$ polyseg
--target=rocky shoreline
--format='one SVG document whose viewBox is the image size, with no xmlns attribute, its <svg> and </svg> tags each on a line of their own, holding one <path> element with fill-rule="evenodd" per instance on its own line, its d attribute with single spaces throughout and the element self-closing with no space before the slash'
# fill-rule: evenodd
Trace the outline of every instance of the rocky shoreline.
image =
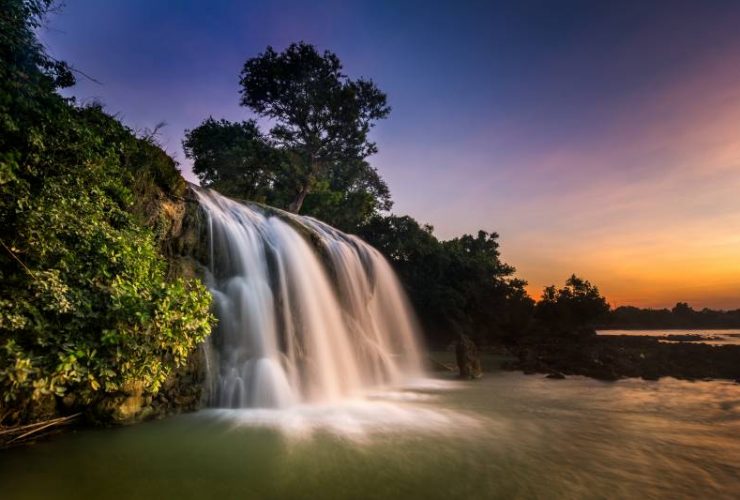
<svg viewBox="0 0 740 500">
<path fill-rule="evenodd" d="M 712 345 L 694 342 L 662 342 L 657 337 L 621 335 L 607 336 L 592 335 L 570 338 L 529 338 L 509 347 L 510 352 L 515 356 L 516 360 L 504 362 L 502 368 L 510 370 L 520 370 L 527 374 L 544 373 L 553 378 L 562 378 L 568 375 L 583 375 L 597 379 L 610 381 L 631 377 L 637 377 L 649 380 L 657 380 L 662 377 L 671 377 L 688 380 L 725 379 L 740 381 L 740 345 Z"/>
</svg>

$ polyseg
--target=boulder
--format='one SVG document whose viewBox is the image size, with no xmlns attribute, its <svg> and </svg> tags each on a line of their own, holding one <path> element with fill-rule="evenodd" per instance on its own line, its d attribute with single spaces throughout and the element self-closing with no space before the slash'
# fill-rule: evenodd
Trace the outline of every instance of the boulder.
<svg viewBox="0 0 740 500">
<path fill-rule="evenodd" d="M 461 334 L 458 339 L 456 345 L 456 355 L 460 378 L 465 379 L 476 379 L 482 377 L 482 371 L 478 349 L 474 342 L 467 336 Z"/>
</svg>

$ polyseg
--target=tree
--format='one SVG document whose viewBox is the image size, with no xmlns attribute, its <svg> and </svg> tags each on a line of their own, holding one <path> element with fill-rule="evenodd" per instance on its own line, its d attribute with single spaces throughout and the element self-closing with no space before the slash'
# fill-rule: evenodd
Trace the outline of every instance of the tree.
<svg viewBox="0 0 740 500">
<path fill-rule="evenodd" d="M 685 320 L 689 320 L 693 316 L 697 314 L 694 310 L 688 303 L 684 302 L 678 302 L 671 311 L 674 316 L 680 319 Z"/>
<path fill-rule="evenodd" d="M 283 158 L 279 151 L 272 147 L 253 120 L 234 123 L 222 119 L 217 121 L 210 117 L 193 130 L 186 130 L 186 135 L 183 145 L 186 157 L 194 160 L 193 171 L 199 178 L 203 186 L 211 187 L 226 195 L 265 202 L 280 176 Z"/>
<path fill-rule="evenodd" d="M 296 173 L 284 150 L 275 146 L 270 139 L 262 134 L 254 121 L 232 122 L 207 118 L 195 129 L 187 130 L 183 146 L 187 157 L 193 160 L 193 170 L 199 178 L 203 186 L 211 187 L 228 196 L 255 201 L 286 209 L 295 197 L 294 182 Z M 312 192 L 306 196 L 303 206 L 304 213 L 318 218 L 344 231 L 354 232 L 380 210 L 390 210 L 392 203 L 388 187 L 373 167 L 363 160 L 339 163 L 329 169 L 325 178 L 315 182 Z"/>
<path fill-rule="evenodd" d="M 740 327 L 740 309 L 726 311 L 704 308 L 700 311 L 694 310 L 688 303 L 680 302 L 672 309 L 642 309 L 630 306 L 622 306 L 615 309 L 611 312 L 606 323 L 610 328 L 669 329 L 694 328 L 702 328 L 715 329 Z"/>
<path fill-rule="evenodd" d="M 302 42 L 291 44 L 284 52 L 278 53 L 271 47 L 257 57 L 247 60 L 241 73 L 241 104 L 251 109 L 260 116 L 273 120 L 275 124 L 269 132 L 275 144 L 285 152 L 292 168 L 292 198 L 287 207 L 292 212 L 299 213 L 306 197 L 321 182 L 331 178 L 336 169 L 360 166 L 360 162 L 377 151 L 376 145 L 368 139 L 368 134 L 375 121 L 386 117 L 390 111 L 385 94 L 379 90 L 371 80 L 362 79 L 352 80 L 342 73 L 342 66 L 337 56 L 326 50 L 322 55 L 311 45 Z"/>
<path fill-rule="evenodd" d="M 566 281 L 563 288 L 558 289 L 553 285 L 546 287 L 543 291 L 540 301 L 536 304 L 535 317 L 543 323 L 550 329 L 562 333 L 569 333 L 577 331 L 592 324 L 597 320 L 606 315 L 610 309 L 605 297 L 601 296 L 597 287 L 575 275 L 571 275 Z"/>
<path fill-rule="evenodd" d="M 332 168 L 325 179 L 315 183 L 313 190 L 307 195 L 302 208 L 304 213 L 318 218 L 343 231 L 354 233 L 380 211 L 389 211 L 393 205 L 388 187 L 376 170 L 367 162 L 363 160 L 353 162 L 347 162 L 339 164 Z M 289 196 L 290 192 L 284 193 Z"/>
<path fill-rule="evenodd" d="M 385 217 L 376 216 L 361 228 L 360 235 L 384 254 L 393 264 L 406 288 L 431 340 L 441 343 L 447 343 L 459 334 L 469 335 L 479 343 L 505 341 L 527 328 L 530 321 L 533 303 L 524 290 L 525 282 L 513 277 L 514 268 L 501 261 L 496 233 L 479 232 L 476 236 L 466 235 L 447 241 L 440 241 L 435 237 L 431 226 L 422 226 L 410 217 L 391 216 Z"/>
</svg>

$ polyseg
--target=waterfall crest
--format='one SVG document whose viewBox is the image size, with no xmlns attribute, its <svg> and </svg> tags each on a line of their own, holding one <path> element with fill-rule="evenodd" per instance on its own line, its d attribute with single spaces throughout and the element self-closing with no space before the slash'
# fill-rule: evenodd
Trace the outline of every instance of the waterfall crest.
<svg viewBox="0 0 740 500">
<path fill-rule="evenodd" d="M 345 234 L 315 219 L 253 204 L 242 204 L 208 189 L 194 188 L 206 217 L 209 240 L 207 284 L 212 292 L 219 322 L 212 340 L 216 359 L 213 368 L 212 405 L 229 408 L 263 407 L 283 408 L 302 403 L 328 402 L 361 395 L 369 388 L 384 385 L 395 385 L 422 375 L 421 361 L 416 324 L 404 293 L 391 267 L 380 253 L 357 237 Z"/>
</svg>

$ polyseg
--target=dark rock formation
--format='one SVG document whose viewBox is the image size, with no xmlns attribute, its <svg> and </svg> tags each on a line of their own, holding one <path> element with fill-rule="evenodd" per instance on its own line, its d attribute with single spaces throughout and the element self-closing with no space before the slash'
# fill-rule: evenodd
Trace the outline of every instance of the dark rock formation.
<svg viewBox="0 0 740 500">
<path fill-rule="evenodd" d="M 482 372 L 478 350 L 476 345 L 468 336 L 460 334 L 456 344 L 456 357 L 460 378 L 467 379 L 475 379 L 482 377 Z"/>
<path fill-rule="evenodd" d="M 565 375 L 583 375 L 602 380 L 615 380 L 627 377 L 639 377 L 649 380 L 655 380 L 665 376 L 691 380 L 714 379 L 727 379 L 734 380 L 740 378 L 740 345 L 715 346 L 699 343 L 677 343 L 661 342 L 656 337 L 638 336 L 594 336 L 574 339 L 538 337 L 524 340 L 509 349 L 517 357 L 516 361 L 504 363 L 503 369 L 521 370 L 525 373 L 542 373 L 549 374 L 558 372 Z"/>
<path fill-rule="evenodd" d="M 210 396 L 207 386 L 207 366 L 205 346 L 201 345 L 189 356 L 187 364 L 171 374 L 157 395 L 152 402 L 152 415 L 161 416 L 182 411 L 192 411 L 202 408 Z"/>
</svg>

